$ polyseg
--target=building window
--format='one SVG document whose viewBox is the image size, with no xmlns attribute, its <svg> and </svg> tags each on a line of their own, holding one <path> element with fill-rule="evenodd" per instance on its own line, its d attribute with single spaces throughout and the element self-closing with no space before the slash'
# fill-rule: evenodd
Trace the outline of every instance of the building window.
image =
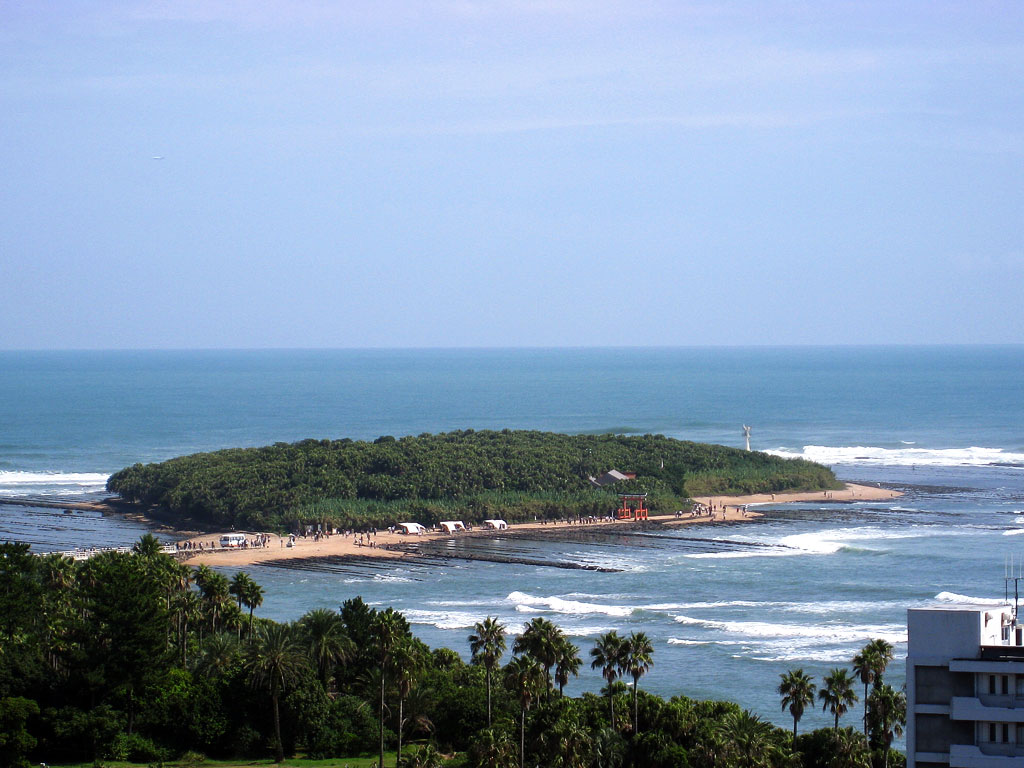
<svg viewBox="0 0 1024 768">
<path fill-rule="evenodd" d="M 1006 696 L 1009 692 L 1009 677 L 1005 675 L 1002 678 L 1002 694 Z"/>
<path fill-rule="evenodd" d="M 989 675 L 989 694 L 997 694 L 997 675 Z"/>
</svg>

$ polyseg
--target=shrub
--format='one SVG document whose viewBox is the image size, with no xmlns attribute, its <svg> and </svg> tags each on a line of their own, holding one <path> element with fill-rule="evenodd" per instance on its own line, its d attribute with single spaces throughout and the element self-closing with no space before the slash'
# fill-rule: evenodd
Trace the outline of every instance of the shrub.
<svg viewBox="0 0 1024 768">
<path fill-rule="evenodd" d="M 108 757 L 114 760 L 141 763 L 160 763 L 171 758 L 168 750 L 155 744 L 152 740 L 137 733 L 119 733 L 114 738 L 108 750 Z"/>
</svg>

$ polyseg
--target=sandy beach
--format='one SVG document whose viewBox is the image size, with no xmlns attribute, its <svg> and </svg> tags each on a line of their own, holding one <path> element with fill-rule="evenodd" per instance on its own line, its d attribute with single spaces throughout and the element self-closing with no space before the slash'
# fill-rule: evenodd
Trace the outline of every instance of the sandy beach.
<svg viewBox="0 0 1024 768">
<path fill-rule="evenodd" d="M 382 530 L 368 539 L 372 546 L 358 543 L 368 541 L 366 536 L 334 535 L 316 540 L 312 537 L 297 537 L 292 547 L 286 546 L 288 539 L 271 533 L 268 547 L 241 549 L 221 549 L 217 546 L 221 533 L 205 534 L 187 540 L 195 549 L 190 550 L 187 562 L 193 565 L 205 564 L 229 567 L 240 567 L 280 560 L 349 557 L 366 557 L 398 559 L 417 556 L 398 548 L 414 542 L 453 538 L 452 533 L 428 532 L 418 536 L 403 535 Z M 739 522 L 757 517 L 759 513 L 748 505 L 810 501 L 818 502 L 889 499 L 900 496 L 899 492 L 874 486 L 847 484 L 843 490 L 819 492 L 700 497 L 693 499 L 713 510 L 711 515 L 698 516 L 652 515 L 648 522 L 676 525 L 693 525 L 710 522 Z M 470 532 L 460 532 L 454 536 L 512 536 L 525 533 L 584 527 L 637 526 L 645 522 L 613 520 L 588 523 L 537 522 L 515 524 L 500 532 L 478 528 Z"/>
</svg>

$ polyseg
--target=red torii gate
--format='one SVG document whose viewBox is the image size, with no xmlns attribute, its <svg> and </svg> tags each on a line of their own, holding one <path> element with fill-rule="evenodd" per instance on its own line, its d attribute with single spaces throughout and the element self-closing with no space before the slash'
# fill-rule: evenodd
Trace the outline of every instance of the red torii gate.
<svg viewBox="0 0 1024 768">
<path fill-rule="evenodd" d="M 644 504 L 647 494 L 642 494 L 619 494 L 621 506 L 616 513 L 617 520 L 648 520 L 648 510 Z"/>
</svg>

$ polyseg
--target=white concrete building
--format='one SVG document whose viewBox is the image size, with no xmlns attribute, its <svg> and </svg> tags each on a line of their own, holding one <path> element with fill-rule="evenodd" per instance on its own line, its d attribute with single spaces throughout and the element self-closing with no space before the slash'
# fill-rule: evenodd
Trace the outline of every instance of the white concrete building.
<svg viewBox="0 0 1024 768">
<path fill-rule="evenodd" d="M 1024 768 L 1024 639 L 1011 605 L 952 604 L 908 610 L 907 705 L 907 768 Z"/>
</svg>

